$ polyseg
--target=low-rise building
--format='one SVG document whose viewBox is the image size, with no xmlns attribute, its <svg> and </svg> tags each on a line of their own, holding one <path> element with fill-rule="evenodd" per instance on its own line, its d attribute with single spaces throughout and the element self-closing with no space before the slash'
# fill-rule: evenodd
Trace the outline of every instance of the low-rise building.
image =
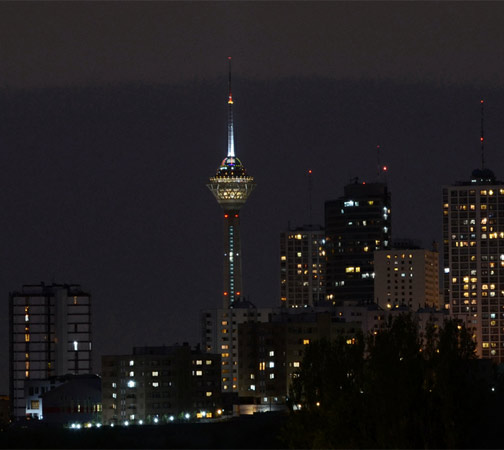
<svg viewBox="0 0 504 450">
<path fill-rule="evenodd" d="M 213 418 L 221 413 L 220 381 L 220 355 L 202 352 L 199 348 L 193 349 L 187 344 L 170 346 L 148 347 L 135 347 L 131 355 L 102 356 L 103 424 L 155 423 L 172 420 L 179 417 L 202 415 Z"/>
</svg>

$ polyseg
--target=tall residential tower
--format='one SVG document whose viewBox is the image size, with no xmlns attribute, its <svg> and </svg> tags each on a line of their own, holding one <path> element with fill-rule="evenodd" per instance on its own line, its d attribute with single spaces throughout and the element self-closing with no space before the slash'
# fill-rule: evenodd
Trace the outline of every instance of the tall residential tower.
<svg viewBox="0 0 504 450">
<path fill-rule="evenodd" d="M 28 402 L 28 398 L 34 389 L 38 395 L 41 381 L 69 374 L 78 375 L 92 373 L 91 308 L 91 295 L 83 291 L 79 285 L 60 284 L 42 285 L 24 285 L 21 291 L 11 292 L 9 296 L 10 394 L 12 414 L 15 419 L 20 419 L 29 415 L 40 418 L 41 409 L 39 399 Z"/>
<path fill-rule="evenodd" d="M 295 308 L 316 306 L 325 301 L 325 230 L 319 225 L 305 225 L 301 227 L 291 228 L 286 232 L 282 232 L 280 239 L 280 289 L 281 305 L 290 308 Z"/>
<path fill-rule="evenodd" d="M 372 183 L 360 183 L 356 178 L 354 182 L 345 186 L 343 196 L 325 203 L 325 219 L 327 260 L 326 273 L 326 290 L 327 300 L 335 304 L 341 304 L 345 301 L 356 301 L 371 304 L 374 300 L 374 251 L 378 250 L 389 249 L 391 244 L 391 203 L 390 193 L 385 183 L 378 182 Z"/>
<path fill-rule="evenodd" d="M 504 181 L 497 181 L 492 171 L 486 169 L 478 170 L 472 172 L 471 180 L 443 187 L 443 231 L 444 293 L 445 307 L 450 310 L 452 316 L 463 320 L 472 332 L 477 344 L 477 353 L 479 357 L 490 358 L 499 363 L 504 362 Z"/>
<path fill-rule="evenodd" d="M 215 176 L 210 178 L 210 183 L 207 185 L 224 211 L 224 260 L 223 283 L 223 308 L 233 307 L 243 294 L 242 289 L 242 277 L 240 231 L 240 221 L 239 216 L 240 210 L 247 200 L 255 185 L 253 177 L 247 175 L 245 168 L 239 159 L 235 156 L 234 141 L 233 116 L 233 101 L 231 87 L 231 57 L 229 57 L 229 85 L 228 108 L 228 144 L 227 155 L 219 167 Z"/>
</svg>

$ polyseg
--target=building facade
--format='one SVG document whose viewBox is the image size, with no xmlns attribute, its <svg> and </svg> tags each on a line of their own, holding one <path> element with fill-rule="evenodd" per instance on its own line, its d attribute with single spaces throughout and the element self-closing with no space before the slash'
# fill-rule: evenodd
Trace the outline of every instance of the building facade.
<svg viewBox="0 0 504 450">
<path fill-rule="evenodd" d="M 167 422 L 179 418 L 196 417 L 204 412 L 205 417 L 218 417 L 221 408 L 220 391 L 220 355 L 204 353 L 185 344 L 171 346 L 134 348 L 132 355 L 102 356 L 102 382 L 103 424 L 143 424 Z"/>
<path fill-rule="evenodd" d="M 277 311 L 268 323 L 252 322 L 244 323 L 239 326 L 239 393 L 240 397 L 258 405 L 264 406 L 266 410 L 278 405 L 285 405 L 291 384 L 301 366 L 307 345 L 321 339 L 334 340 L 342 337 L 351 344 L 353 338 L 360 329 L 359 324 L 344 321 L 337 316 L 336 310 L 289 310 Z"/>
<path fill-rule="evenodd" d="M 325 230 L 319 225 L 304 225 L 306 226 L 291 229 L 281 233 L 280 242 L 280 289 L 281 305 L 290 308 L 296 308 L 317 305 L 325 301 Z"/>
<path fill-rule="evenodd" d="M 245 301 L 236 302 L 233 308 L 227 308 L 211 309 L 203 311 L 201 316 L 202 320 L 202 337 L 203 347 L 206 352 L 219 354 L 221 357 L 221 390 L 225 393 L 238 393 L 238 345 L 239 341 L 238 328 L 240 324 L 250 322 L 268 322 L 272 312 L 272 308 L 257 308 L 252 303 Z"/>
<path fill-rule="evenodd" d="M 463 320 L 472 332 L 477 345 L 477 356 L 491 359 L 499 363 L 504 362 L 504 182 L 498 181 L 489 169 L 473 171 L 470 181 L 457 183 L 443 188 L 443 254 L 444 304 L 453 317 Z"/>
<path fill-rule="evenodd" d="M 361 183 L 356 180 L 344 187 L 344 195 L 335 200 L 325 202 L 326 255 L 326 299 L 336 305 L 349 300 L 356 300 L 369 303 L 374 301 L 374 275 L 373 254 L 375 250 L 389 249 L 391 245 L 391 199 L 386 183 Z"/>
<path fill-rule="evenodd" d="M 437 251 L 430 251 L 425 249 L 403 248 L 402 249 L 380 250 L 374 252 L 374 261 L 375 275 L 374 284 L 375 302 L 383 309 L 396 308 L 403 305 L 414 311 L 427 307 L 440 308 L 439 275 L 439 255 Z"/>
<path fill-rule="evenodd" d="M 20 291 L 11 292 L 9 296 L 9 342 L 10 348 L 9 361 L 11 412 L 15 419 L 26 417 L 32 405 L 27 403 L 27 393 L 30 383 L 68 374 L 86 374 L 92 372 L 91 298 L 90 294 L 82 290 L 79 285 L 67 284 L 55 284 L 47 285 L 43 284 L 37 285 L 24 285 Z"/>
</svg>

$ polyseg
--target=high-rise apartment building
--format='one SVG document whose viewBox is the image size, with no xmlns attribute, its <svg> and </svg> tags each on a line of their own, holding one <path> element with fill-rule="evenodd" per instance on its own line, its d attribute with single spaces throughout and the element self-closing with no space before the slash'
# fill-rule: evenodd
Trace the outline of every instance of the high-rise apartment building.
<svg viewBox="0 0 504 450">
<path fill-rule="evenodd" d="M 354 300 L 366 303 L 374 302 L 374 251 L 391 248 L 391 207 L 390 194 L 385 183 L 364 183 L 356 181 L 345 186 L 343 196 L 325 203 L 325 219 L 327 264 L 326 269 L 326 299 L 335 304 L 340 304 L 345 301 Z"/>
<path fill-rule="evenodd" d="M 268 322 L 273 310 L 270 308 L 257 308 L 252 303 L 245 301 L 235 302 L 234 308 L 222 308 L 205 310 L 202 314 L 202 337 L 203 347 L 206 352 L 220 354 L 222 359 L 221 366 L 221 386 L 222 392 L 229 393 L 238 392 L 238 328 L 240 324 L 251 322 Z"/>
<path fill-rule="evenodd" d="M 70 374 L 83 374 L 90 373 L 92 369 L 91 302 L 90 294 L 83 291 L 79 285 L 60 284 L 24 285 L 20 291 L 11 292 L 9 296 L 9 342 L 10 348 L 9 361 L 11 410 L 14 418 L 18 419 L 26 416 L 28 410 L 33 409 L 26 402 L 28 388 L 37 380 L 46 380 L 52 377 Z"/>
<path fill-rule="evenodd" d="M 374 251 L 374 263 L 375 275 L 374 284 L 375 302 L 383 309 L 397 308 L 405 305 L 415 312 L 420 308 L 431 307 L 440 308 L 439 277 L 439 252 L 416 248 L 402 248 L 400 249 Z"/>
<path fill-rule="evenodd" d="M 492 171 L 485 169 L 476 169 L 472 174 L 470 181 L 457 183 L 443 188 L 443 253 L 444 297 L 445 307 L 450 310 L 452 316 L 463 320 L 473 332 L 477 345 L 477 356 L 493 359 L 497 362 L 504 362 L 504 182 L 497 181 Z"/>
<path fill-rule="evenodd" d="M 294 228 L 280 234 L 280 289 L 281 305 L 291 308 L 313 306 L 325 301 L 325 230 L 319 225 L 306 225 L 302 227 Z"/>
</svg>

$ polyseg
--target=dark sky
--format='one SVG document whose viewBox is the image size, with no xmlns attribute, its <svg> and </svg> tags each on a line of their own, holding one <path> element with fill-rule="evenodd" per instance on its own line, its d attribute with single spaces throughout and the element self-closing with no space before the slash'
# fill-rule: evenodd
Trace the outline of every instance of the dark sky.
<svg viewBox="0 0 504 450">
<path fill-rule="evenodd" d="M 250 2 L 88 2 L 4 2 L 0 4 L 0 189 L 2 252 L 0 291 L 4 298 L 0 324 L 1 392 L 7 392 L 7 292 L 41 280 L 80 283 L 93 294 L 95 355 L 129 352 L 132 346 L 199 340 L 199 310 L 220 304 L 222 231 L 221 212 L 205 184 L 226 154 L 226 125 L 227 55 L 233 55 L 236 151 L 259 185 L 242 212 L 245 293 L 259 306 L 274 306 L 278 300 L 278 235 L 289 223 L 300 224 L 308 221 L 306 170 L 313 169 L 313 221 L 323 222 L 323 202 L 341 195 L 343 187 L 353 176 L 370 181 L 376 177 L 376 144 L 382 147 L 381 161 L 389 166 L 388 181 L 393 194 L 393 236 L 419 238 L 427 245 L 440 238 L 441 186 L 467 177 L 479 164 L 480 98 L 486 98 L 486 161 L 498 176 L 504 179 L 504 162 L 500 154 L 504 140 L 504 3 L 383 2 Z"/>
</svg>

